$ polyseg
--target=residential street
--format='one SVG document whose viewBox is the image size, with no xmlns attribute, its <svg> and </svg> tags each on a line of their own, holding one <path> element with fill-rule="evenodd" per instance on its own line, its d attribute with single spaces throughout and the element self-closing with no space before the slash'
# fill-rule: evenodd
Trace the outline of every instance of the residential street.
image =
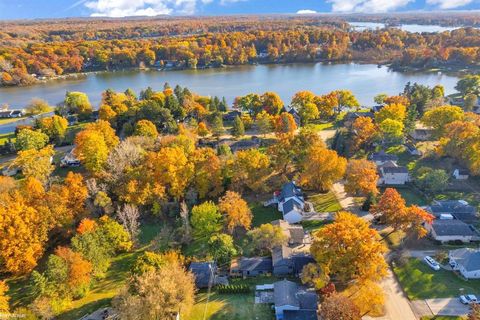
<svg viewBox="0 0 480 320">
<path fill-rule="evenodd" d="M 412 309 L 409 301 L 395 277 L 389 268 L 387 277 L 380 283 L 385 293 L 385 315 L 382 317 L 373 318 L 368 316 L 363 317 L 363 319 L 390 320 L 415 320 L 417 319 Z M 338 182 L 334 184 L 332 189 L 341 205 L 346 210 L 358 214 L 368 221 L 372 221 L 372 215 L 367 213 L 362 213 L 354 201 L 353 197 L 348 196 L 345 191 L 343 182 Z"/>
</svg>

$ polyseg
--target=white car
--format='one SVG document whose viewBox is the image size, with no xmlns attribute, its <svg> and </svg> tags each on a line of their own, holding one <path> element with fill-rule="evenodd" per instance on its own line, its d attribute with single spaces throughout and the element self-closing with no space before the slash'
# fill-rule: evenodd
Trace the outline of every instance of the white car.
<svg viewBox="0 0 480 320">
<path fill-rule="evenodd" d="M 439 263 L 429 256 L 426 256 L 425 255 L 424 260 L 428 266 L 432 269 L 436 271 L 440 270 L 440 266 Z"/>
<path fill-rule="evenodd" d="M 471 294 L 469 295 L 461 295 L 459 298 L 460 302 L 463 304 L 467 305 L 477 303 L 478 301 L 475 295 Z"/>
</svg>

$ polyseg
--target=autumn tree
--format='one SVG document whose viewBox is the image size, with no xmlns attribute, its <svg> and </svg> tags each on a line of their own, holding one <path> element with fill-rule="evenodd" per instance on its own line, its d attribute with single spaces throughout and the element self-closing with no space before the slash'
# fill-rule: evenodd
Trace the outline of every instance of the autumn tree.
<svg viewBox="0 0 480 320">
<path fill-rule="evenodd" d="M 354 133 L 354 139 L 353 143 L 355 151 L 361 148 L 365 148 L 369 146 L 374 142 L 378 135 L 378 129 L 371 118 L 367 117 L 359 117 L 352 123 L 352 130 Z"/>
<path fill-rule="evenodd" d="M 69 112 L 78 114 L 84 117 L 88 115 L 92 112 L 92 107 L 89 100 L 87 94 L 80 92 L 67 92 L 65 97 L 64 104 L 68 111 Z"/>
<path fill-rule="evenodd" d="M 221 230 L 222 216 L 217 207 L 213 202 L 208 201 L 193 207 L 191 213 L 191 222 L 193 229 L 195 238 L 203 241 L 207 241 L 213 235 Z"/>
<path fill-rule="evenodd" d="M 355 108 L 360 106 L 359 102 L 358 101 L 351 91 L 347 90 L 337 90 L 331 93 L 334 93 L 337 99 L 337 104 L 336 108 L 338 113 L 343 108 Z"/>
<path fill-rule="evenodd" d="M 38 115 L 44 113 L 46 113 L 52 111 L 52 107 L 44 100 L 36 98 L 33 98 L 26 107 L 25 110 L 28 115 Z"/>
<path fill-rule="evenodd" d="M 463 120 L 464 116 L 464 112 L 460 107 L 454 106 L 442 106 L 426 112 L 425 113 L 421 121 L 426 125 L 432 127 L 435 131 L 437 136 L 441 136 L 445 130 L 445 126 L 452 122 L 457 121 Z"/>
<path fill-rule="evenodd" d="M 129 204 L 124 204 L 124 206 L 117 212 L 117 216 L 123 227 L 129 234 L 133 242 L 136 242 L 140 233 L 140 224 L 139 220 L 140 218 L 140 214 L 139 210 L 136 206 Z"/>
<path fill-rule="evenodd" d="M 199 148 L 193 153 L 194 169 L 193 183 L 200 200 L 208 196 L 213 197 L 218 196 L 223 190 L 222 164 L 220 159 L 216 154 L 214 150 L 210 148 Z"/>
<path fill-rule="evenodd" d="M 263 111 L 258 114 L 257 114 L 255 123 L 258 128 L 259 132 L 264 135 L 271 132 L 273 129 L 273 119 L 271 115 L 264 111 Z"/>
<path fill-rule="evenodd" d="M 242 136 L 245 134 L 245 130 L 244 125 L 241 119 L 237 116 L 234 120 L 231 131 L 231 133 L 234 137 L 238 137 L 237 138 Z"/>
<path fill-rule="evenodd" d="M 265 92 L 260 98 L 262 107 L 265 111 L 271 115 L 278 115 L 281 111 L 283 107 L 283 102 L 279 96 L 279 95 L 273 92 Z"/>
<path fill-rule="evenodd" d="M 155 124 L 148 120 L 140 120 L 135 124 L 134 131 L 134 135 L 139 136 L 141 136 L 155 138 L 158 136 L 158 132 L 156 127 Z"/>
<path fill-rule="evenodd" d="M 360 320 L 361 318 L 360 310 L 358 308 L 350 299 L 343 295 L 338 294 L 334 294 L 325 298 L 321 304 L 319 313 L 322 320 Z"/>
<path fill-rule="evenodd" d="M 347 283 L 353 280 L 378 280 L 384 277 L 387 272 L 387 265 L 383 256 L 387 249 L 383 243 L 379 242 L 380 237 L 376 230 L 370 228 L 367 222 L 363 219 L 351 213 L 345 212 L 340 212 L 336 214 L 335 222 L 324 227 L 321 231 L 314 234 L 313 243 L 310 250 L 312 255 L 316 262 L 324 273 L 330 276 L 334 276 L 337 280 L 343 283 Z"/>
<path fill-rule="evenodd" d="M 406 109 L 405 105 L 399 104 L 392 104 L 384 106 L 380 111 L 379 111 L 375 113 L 375 120 L 377 124 L 381 124 L 384 120 L 388 119 L 395 120 L 401 122 L 403 122 L 406 116 Z"/>
<path fill-rule="evenodd" d="M 129 320 L 141 319 L 150 320 L 162 319 L 169 320 L 175 320 L 179 312 L 182 318 L 188 316 L 194 303 L 194 295 L 195 291 L 194 280 L 194 276 L 178 264 L 167 265 L 155 271 L 149 271 L 134 277 L 130 282 L 113 301 L 112 306 L 122 319 Z"/>
<path fill-rule="evenodd" d="M 5 281 L 0 281 L 0 312 L 4 313 L 8 313 L 9 311 L 9 301 L 10 299 L 8 295 L 7 294 L 9 288 Z"/>
<path fill-rule="evenodd" d="M 348 297 L 357 308 L 362 316 L 368 315 L 374 317 L 378 317 L 383 315 L 384 313 L 385 295 L 383 290 L 377 283 L 373 281 L 368 279 L 368 280 L 357 281 L 352 283 L 342 294 Z"/>
<path fill-rule="evenodd" d="M 283 112 L 279 115 L 274 117 L 274 126 L 275 132 L 279 137 L 289 135 L 293 135 L 297 128 L 297 126 L 293 117 L 290 113 L 284 112 Z"/>
<path fill-rule="evenodd" d="M 396 144 L 402 141 L 404 132 L 404 126 L 403 122 L 387 118 L 378 125 L 380 131 L 382 135 L 383 141 L 390 144 Z"/>
<path fill-rule="evenodd" d="M 21 169 L 24 176 L 27 177 L 33 177 L 45 183 L 53 171 L 54 167 L 51 162 L 51 159 L 55 153 L 52 145 L 48 145 L 48 146 L 42 149 L 38 150 L 34 149 L 30 149 L 23 151 L 18 152 L 18 155 L 11 165 L 13 167 L 17 167 Z"/>
<path fill-rule="evenodd" d="M 377 168 L 374 162 L 362 159 L 356 160 L 357 159 L 352 159 L 348 161 L 345 176 L 345 190 L 349 193 L 366 196 L 369 194 L 378 194 L 377 183 L 379 177 L 377 173 Z"/>
<path fill-rule="evenodd" d="M 207 126 L 204 122 L 200 122 L 198 125 L 197 129 L 197 133 L 200 137 L 204 137 L 211 133 L 209 131 Z"/>
<path fill-rule="evenodd" d="M 321 115 L 316 104 L 315 105 L 315 100 L 316 96 L 312 92 L 308 91 L 301 91 L 296 93 L 292 99 L 291 106 L 297 109 L 301 119 L 302 124 L 304 125 L 308 123 L 312 120 L 316 119 Z"/>
<path fill-rule="evenodd" d="M 0 269 L 4 272 L 20 275 L 30 272 L 36 265 L 38 260 L 43 254 L 48 237 L 48 233 L 53 226 L 52 218 L 45 206 L 34 207 L 29 205 L 28 201 L 20 190 L 14 190 L 8 193 L 0 193 Z M 28 190 L 32 192 L 35 190 Z"/>
<path fill-rule="evenodd" d="M 240 190 L 248 188 L 253 191 L 259 191 L 265 187 L 264 182 L 267 177 L 270 173 L 270 161 L 267 155 L 263 154 L 257 149 L 249 149 L 251 150 L 240 151 L 236 153 L 232 166 L 232 170 L 233 174 L 232 179 L 232 183 L 235 188 Z"/>
<path fill-rule="evenodd" d="M 463 108 L 465 112 L 472 112 L 474 107 L 477 105 L 478 101 L 478 97 L 476 94 L 470 93 L 471 94 L 467 94 L 464 98 L 464 106 Z"/>
<path fill-rule="evenodd" d="M 324 148 L 320 146 L 314 146 L 309 149 L 304 161 L 300 164 L 301 168 L 300 177 L 300 183 L 308 188 L 326 192 L 332 186 L 335 181 L 340 179 L 344 176 L 347 164 L 347 160 L 344 158 L 339 156 L 335 151 Z"/>
<path fill-rule="evenodd" d="M 252 214 L 247 202 L 242 198 L 240 194 L 232 191 L 227 191 L 225 195 L 219 199 L 219 205 L 218 203 L 219 210 L 224 216 L 224 220 L 226 225 L 226 229 L 232 234 L 236 227 L 241 227 L 248 230 L 250 229 L 252 218 Z"/>
<path fill-rule="evenodd" d="M 68 120 L 63 117 L 56 115 L 51 116 L 53 117 L 43 117 L 36 120 L 36 126 L 44 133 L 49 137 L 51 141 L 60 142 L 65 138 L 66 131 L 68 126 Z"/>
<path fill-rule="evenodd" d="M 17 135 L 16 140 L 16 146 L 17 150 L 21 150 L 23 151 L 31 149 L 39 150 L 45 147 L 49 141 L 49 137 L 44 133 L 40 131 L 36 131 L 26 128 L 21 130 Z"/>
<path fill-rule="evenodd" d="M 232 236 L 225 234 L 217 234 L 210 237 L 208 241 L 208 252 L 218 263 L 222 265 L 226 264 L 230 262 L 231 258 L 237 255 L 237 250 L 234 243 Z"/>
<path fill-rule="evenodd" d="M 257 228 L 250 230 L 248 234 L 254 247 L 258 252 L 263 253 L 271 251 L 275 247 L 287 244 L 288 239 L 283 231 L 280 226 L 273 225 L 269 223 L 267 224 L 263 224 Z"/>
<path fill-rule="evenodd" d="M 416 206 L 407 207 L 405 201 L 399 193 L 393 188 L 387 188 L 379 199 L 378 203 L 371 208 L 370 211 L 374 216 L 376 218 L 383 223 L 391 227 L 395 231 L 401 230 L 410 235 L 415 235 L 419 238 L 426 236 L 427 232 L 423 225 L 426 223 L 431 223 L 434 217 L 424 210 Z"/>
</svg>

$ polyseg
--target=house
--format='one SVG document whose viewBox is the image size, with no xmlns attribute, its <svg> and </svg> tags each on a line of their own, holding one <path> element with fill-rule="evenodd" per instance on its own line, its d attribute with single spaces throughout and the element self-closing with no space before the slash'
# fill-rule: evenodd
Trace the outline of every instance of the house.
<svg viewBox="0 0 480 320">
<path fill-rule="evenodd" d="M 80 166 L 80 162 L 75 156 L 73 152 L 73 150 L 66 154 L 65 155 L 60 161 L 60 166 L 63 167 L 76 167 Z"/>
<path fill-rule="evenodd" d="M 24 110 L 3 110 L 1 111 L 0 112 L 0 118 L 20 118 L 24 116 L 25 114 Z"/>
<path fill-rule="evenodd" d="M 382 149 L 382 151 L 375 153 L 371 154 L 369 158 L 369 160 L 373 161 L 378 166 L 384 165 L 385 163 L 390 161 L 395 163 L 398 161 L 398 157 L 395 155 L 385 153 Z"/>
<path fill-rule="evenodd" d="M 230 145 L 231 152 L 235 152 L 243 150 L 254 149 L 258 148 L 260 145 L 260 139 L 253 137 L 249 140 L 245 139 L 235 142 Z"/>
<path fill-rule="evenodd" d="M 477 211 L 475 207 L 470 205 L 466 201 L 462 200 L 436 200 L 429 206 L 425 209 L 436 217 L 440 217 L 440 215 L 445 214 L 451 214 L 455 218 L 464 222 L 468 223 L 477 222 Z"/>
<path fill-rule="evenodd" d="M 453 270 L 459 271 L 466 279 L 480 279 L 480 250 L 471 248 L 461 248 L 449 252 L 449 264 L 452 266 Z"/>
<path fill-rule="evenodd" d="M 411 180 L 409 174 L 407 167 L 399 166 L 394 162 L 392 161 L 388 161 L 379 166 L 378 169 L 379 178 L 377 184 L 380 185 L 403 185 Z"/>
<path fill-rule="evenodd" d="M 430 224 L 426 224 L 426 228 L 429 232 L 432 238 L 443 243 L 451 241 L 461 241 L 465 243 L 471 242 L 472 240 L 476 240 L 479 235 L 475 228 L 471 225 L 467 224 L 461 220 L 455 219 L 452 215 L 444 214 L 440 218 L 436 219 Z"/>
<path fill-rule="evenodd" d="M 287 280 L 283 280 L 274 283 L 273 292 L 273 297 L 275 316 L 277 320 L 290 320 L 303 319 L 301 320 L 318 319 L 316 315 L 318 307 L 318 302 L 316 293 L 298 285 L 297 283 Z"/>
<path fill-rule="evenodd" d="M 351 127 L 355 121 L 357 119 L 360 117 L 367 117 L 373 119 L 374 117 L 374 113 L 370 112 L 349 112 L 344 116 L 343 121 L 345 127 Z"/>
<path fill-rule="evenodd" d="M 216 281 L 217 267 L 214 262 L 192 262 L 189 267 L 189 271 L 194 275 L 195 279 L 195 285 L 199 288 L 207 288 L 215 285 Z"/>
<path fill-rule="evenodd" d="M 300 127 L 301 125 L 301 118 L 296 108 L 289 106 L 284 106 L 281 111 L 282 112 L 286 112 L 292 115 L 293 118 L 295 122 L 297 127 Z"/>
<path fill-rule="evenodd" d="M 237 110 L 233 110 L 223 115 L 223 121 L 228 122 L 233 122 L 237 117 L 241 117 L 242 114 L 243 113 Z"/>
<path fill-rule="evenodd" d="M 467 180 L 469 177 L 469 171 L 465 169 L 460 168 L 456 168 L 453 172 L 452 176 L 457 180 Z"/>
<path fill-rule="evenodd" d="M 280 227 L 286 236 L 288 240 L 288 244 L 291 246 L 297 246 L 305 244 L 310 242 L 310 238 L 305 232 L 301 225 L 294 225 L 284 220 L 276 220 L 271 222 L 272 225 Z"/>
<path fill-rule="evenodd" d="M 417 128 L 410 133 L 410 137 L 414 140 L 419 141 L 427 141 L 431 139 L 434 132 L 434 130 L 433 129 L 425 128 Z"/>
<path fill-rule="evenodd" d="M 300 275 L 305 265 L 315 262 L 313 258 L 310 254 L 300 253 L 295 253 L 289 246 L 284 245 L 273 248 L 272 252 L 272 256 L 273 274 L 278 276 L 279 275 Z"/>
<path fill-rule="evenodd" d="M 274 193 L 274 197 L 271 203 L 277 203 L 277 207 L 279 211 L 283 213 L 283 219 L 291 224 L 300 222 L 303 218 L 303 214 L 305 205 L 303 194 L 300 188 L 296 186 L 293 181 L 283 185 L 282 190 L 279 192 Z"/>
<path fill-rule="evenodd" d="M 269 257 L 241 257 L 236 259 L 232 260 L 230 267 L 230 275 L 243 277 L 252 276 L 271 274 L 273 270 L 272 263 L 272 259 Z"/>
<path fill-rule="evenodd" d="M 413 143 L 406 143 L 404 145 L 411 156 L 412 155 L 416 156 L 420 156 L 422 155 L 421 151 L 419 151 Z"/>
</svg>

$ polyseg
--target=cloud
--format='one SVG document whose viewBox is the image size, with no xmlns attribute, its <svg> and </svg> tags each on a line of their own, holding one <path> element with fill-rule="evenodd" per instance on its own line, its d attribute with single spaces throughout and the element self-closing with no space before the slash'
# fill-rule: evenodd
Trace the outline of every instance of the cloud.
<svg viewBox="0 0 480 320">
<path fill-rule="evenodd" d="M 332 3 L 332 12 L 353 12 L 374 13 L 378 13 L 392 11 L 405 6 L 415 0 L 327 0 L 327 2 Z M 432 1 L 449 1 L 447 0 L 429 0 Z M 454 1 L 469 1 L 467 0 L 451 0 Z"/>
<path fill-rule="evenodd" d="M 295 13 L 300 14 L 316 14 L 317 12 L 318 11 L 307 9 L 301 9 L 303 10 L 299 10 Z"/>
<path fill-rule="evenodd" d="M 461 7 L 469 4 L 473 2 L 473 0 L 426 0 L 427 4 L 438 6 L 441 9 L 451 9 Z"/>
<path fill-rule="evenodd" d="M 195 13 L 196 8 L 199 3 L 205 4 L 210 2 L 213 0 L 93 0 L 87 0 L 84 4 L 88 9 L 92 11 L 91 16 L 98 17 L 114 17 L 137 16 L 152 16 L 174 14 L 172 13 L 189 15 Z"/>
</svg>

